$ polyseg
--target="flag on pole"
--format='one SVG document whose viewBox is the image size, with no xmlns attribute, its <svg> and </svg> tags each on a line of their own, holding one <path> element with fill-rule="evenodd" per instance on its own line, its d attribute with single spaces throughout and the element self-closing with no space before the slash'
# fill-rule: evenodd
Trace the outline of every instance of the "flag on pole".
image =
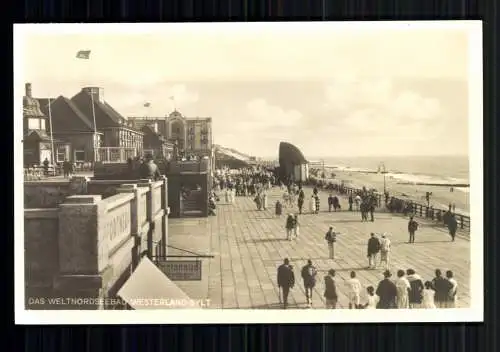
<svg viewBox="0 0 500 352">
<path fill-rule="evenodd" d="M 76 57 L 76 58 L 81 59 L 90 59 L 90 55 L 91 51 L 89 50 L 81 50 L 77 52 Z"/>
<path fill-rule="evenodd" d="M 149 107 L 152 105 L 148 102 L 146 102 L 145 104 L 144 102 L 144 107 Z"/>
</svg>

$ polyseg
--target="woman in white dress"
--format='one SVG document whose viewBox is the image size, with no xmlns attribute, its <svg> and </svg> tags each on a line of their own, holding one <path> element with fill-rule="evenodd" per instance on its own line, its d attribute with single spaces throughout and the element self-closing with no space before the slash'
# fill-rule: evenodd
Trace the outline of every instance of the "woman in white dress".
<svg viewBox="0 0 500 352">
<path fill-rule="evenodd" d="M 311 213 L 315 213 L 316 209 L 316 200 L 314 195 L 312 195 L 309 202 L 309 209 Z"/>
<path fill-rule="evenodd" d="M 395 283 L 397 290 L 397 298 L 396 300 L 398 309 L 409 309 L 409 292 L 411 288 L 408 280 L 405 276 L 405 270 L 398 270 L 397 274 L 398 278 L 396 279 Z"/>
<path fill-rule="evenodd" d="M 422 291 L 423 300 L 422 301 L 422 308 L 425 308 L 432 309 L 436 308 L 435 302 L 434 300 L 435 292 L 432 288 L 432 284 L 430 281 L 426 281 L 424 285 L 425 288 Z"/>
</svg>

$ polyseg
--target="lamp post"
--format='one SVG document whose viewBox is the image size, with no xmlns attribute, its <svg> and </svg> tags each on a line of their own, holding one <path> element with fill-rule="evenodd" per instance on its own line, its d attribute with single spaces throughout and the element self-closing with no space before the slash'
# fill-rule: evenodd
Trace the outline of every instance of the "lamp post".
<svg viewBox="0 0 500 352">
<path fill-rule="evenodd" d="M 383 175 L 383 182 L 384 196 L 386 193 L 386 172 L 387 174 L 385 163 L 383 162 L 381 162 L 378 167 L 378 172 L 381 172 Z"/>
</svg>

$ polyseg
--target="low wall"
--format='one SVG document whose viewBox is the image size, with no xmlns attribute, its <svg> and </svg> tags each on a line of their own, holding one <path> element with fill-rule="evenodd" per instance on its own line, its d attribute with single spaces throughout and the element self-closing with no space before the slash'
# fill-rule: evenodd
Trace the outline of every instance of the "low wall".
<svg viewBox="0 0 500 352">
<path fill-rule="evenodd" d="M 73 195 L 86 195 L 86 194 L 101 195 L 105 199 L 117 194 L 117 189 L 120 185 L 129 183 L 134 184 L 143 182 L 145 180 L 135 179 L 131 180 L 127 179 L 120 179 L 100 180 L 87 177 L 75 176 L 70 179 L 53 181 L 30 181 L 24 182 L 24 209 L 52 208 L 56 207 L 63 202 L 66 197 Z M 165 183 L 165 189 L 168 190 L 168 182 L 166 177 L 162 177 L 161 182 Z"/>
<path fill-rule="evenodd" d="M 155 182 L 147 181 L 117 185 L 115 194 L 104 199 L 101 195 L 72 195 L 67 197 L 54 208 L 25 209 L 24 216 L 25 266 L 26 309 L 115 309 L 124 307 L 104 307 L 105 298 L 113 298 L 120 287 L 134 269 L 143 255 L 154 256 L 167 256 L 168 228 L 168 186 L 166 180 Z"/>
</svg>

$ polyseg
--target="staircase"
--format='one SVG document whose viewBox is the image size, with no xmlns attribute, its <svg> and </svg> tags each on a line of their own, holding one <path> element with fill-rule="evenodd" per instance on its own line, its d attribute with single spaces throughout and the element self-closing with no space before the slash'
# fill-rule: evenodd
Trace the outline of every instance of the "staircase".
<svg viewBox="0 0 500 352">
<path fill-rule="evenodd" d="M 202 197 L 203 195 L 201 191 L 193 190 L 185 199 L 181 194 L 180 207 L 181 213 L 181 217 L 198 217 L 203 216 L 203 212 L 201 208 L 202 206 Z"/>
</svg>

